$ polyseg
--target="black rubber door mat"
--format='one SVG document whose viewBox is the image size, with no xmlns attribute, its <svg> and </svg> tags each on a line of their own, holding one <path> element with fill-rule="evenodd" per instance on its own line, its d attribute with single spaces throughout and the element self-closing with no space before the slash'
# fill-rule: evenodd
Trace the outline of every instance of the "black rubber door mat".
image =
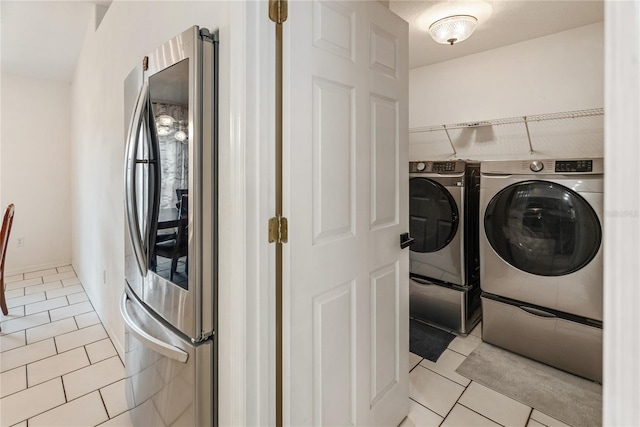
<svg viewBox="0 0 640 427">
<path fill-rule="evenodd" d="M 451 341 L 455 338 L 455 335 L 446 332 L 416 320 L 410 318 L 410 352 L 434 362 L 436 362 L 440 356 L 448 346 Z"/>
</svg>

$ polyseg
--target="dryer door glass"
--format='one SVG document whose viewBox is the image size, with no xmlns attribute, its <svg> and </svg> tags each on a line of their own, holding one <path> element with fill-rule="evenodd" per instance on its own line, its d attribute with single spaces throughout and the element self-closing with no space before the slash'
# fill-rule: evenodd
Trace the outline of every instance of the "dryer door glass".
<svg viewBox="0 0 640 427">
<path fill-rule="evenodd" d="M 453 238 L 458 228 L 459 219 L 459 213 L 457 205 L 448 190 L 440 184 L 430 179 L 418 177 L 410 179 L 410 235 L 415 239 L 415 243 L 410 247 L 412 252 L 435 252 L 445 247 Z"/>
<path fill-rule="evenodd" d="M 509 186 L 501 191 L 491 200 L 486 209 L 484 221 L 486 236 L 492 247 L 501 258 L 514 267 L 532 274 L 543 276 L 562 276 L 576 271 L 587 265 L 596 255 L 600 246 L 602 235 L 600 222 L 593 208 L 576 192 L 559 184 L 545 181 L 526 181 Z"/>
</svg>

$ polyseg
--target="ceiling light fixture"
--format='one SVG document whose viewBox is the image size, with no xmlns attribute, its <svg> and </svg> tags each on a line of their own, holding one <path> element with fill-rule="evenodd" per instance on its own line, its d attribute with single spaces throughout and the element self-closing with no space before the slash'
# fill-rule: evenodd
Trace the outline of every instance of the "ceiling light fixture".
<svg viewBox="0 0 640 427">
<path fill-rule="evenodd" d="M 454 43 L 458 43 L 467 39 L 473 32 L 477 25 L 477 18 L 470 15 L 453 15 L 438 20 L 431 24 L 428 31 L 431 36 L 437 43 L 454 45 Z"/>
<path fill-rule="evenodd" d="M 183 142 L 187 139 L 187 135 L 183 130 L 179 130 L 175 132 L 174 137 L 177 141 L 182 142 Z"/>
<path fill-rule="evenodd" d="M 166 126 L 172 126 L 175 121 L 173 117 L 166 114 L 162 114 L 157 117 L 156 121 L 157 125 Z"/>
<path fill-rule="evenodd" d="M 171 127 L 167 126 L 157 126 L 157 135 L 160 136 L 166 136 L 170 134 L 171 134 L 172 130 Z"/>
</svg>

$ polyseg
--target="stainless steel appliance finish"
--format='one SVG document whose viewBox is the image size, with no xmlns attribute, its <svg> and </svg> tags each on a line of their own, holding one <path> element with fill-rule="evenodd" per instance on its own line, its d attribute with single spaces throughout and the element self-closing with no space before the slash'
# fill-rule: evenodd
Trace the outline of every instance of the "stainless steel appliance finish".
<svg viewBox="0 0 640 427">
<path fill-rule="evenodd" d="M 483 295 L 482 300 L 483 313 L 482 326 L 482 340 L 541 362 L 595 381 L 602 382 L 602 327 L 596 324 L 592 325 L 567 319 L 543 310 L 534 311 L 530 306 L 515 304 L 511 301 L 502 302 Z"/>
<path fill-rule="evenodd" d="M 602 283 L 603 265 L 600 241 L 603 216 L 603 172 L 601 159 L 594 161 L 591 172 L 555 172 L 555 160 L 544 160 L 545 166 L 539 173 L 530 172 L 529 162 L 486 162 L 482 163 L 481 200 L 481 257 L 482 291 L 601 321 L 602 317 Z M 496 237 L 493 247 L 490 240 L 492 232 Z"/>
<path fill-rule="evenodd" d="M 480 300 L 480 287 L 462 287 L 458 288 L 443 286 L 414 276 L 410 278 L 410 316 L 451 331 L 461 334 L 468 334 L 481 319 Z"/>
<path fill-rule="evenodd" d="M 601 245 L 603 212 L 603 159 L 567 159 L 563 160 L 512 161 L 483 162 L 481 166 L 481 243 L 480 247 L 483 314 L 483 340 L 596 381 L 601 381 L 602 307 L 603 258 Z M 574 360 L 578 353 L 585 363 Z"/>
<path fill-rule="evenodd" d="M 435 161 L 410 162 L 410 234 L 415 240 L 410 253 L 410 316 L 461 334 L 467 334 L 480 319 L 478 240 L 478 217 L 479 163 L 459 161 L 436 162 Z"/>
<path fill-rule="evenodd" d="M 136 299 L 135 295 L 130 290 L 122 297 L 121 310 L 125 319 L 125 341 L 126 345 L 125 362 L 127 373 L 125 391 L 131 418 L 135 425 L 146 426 L 184 426 L 211 425 L 214 405 L 214 374 L 212 362 L 214 354 L 213 340 L 206 340 L 195 345 L 181 336 L 177 335 L 164 325 Z"/>
<path fill-rule="evenodd" d="M 127 244 L 125 251 L 125 289 L 121 310 L 127 331 L 126 368 L 129 389 L 128 400 L 135 426 L 149 425 L 151 419 L 163 420 L 152 425 L 216 425 L 215 383 L 216 373 L 215 350 L 217 267 L 217 35 L 194 26 L 165 43 L 145 57 L 125 80 L 125 119 L 128 125 L 125 165 L 125 204 Z M 159 418 L 149 418 L 153 408 Z"/>
</svg>

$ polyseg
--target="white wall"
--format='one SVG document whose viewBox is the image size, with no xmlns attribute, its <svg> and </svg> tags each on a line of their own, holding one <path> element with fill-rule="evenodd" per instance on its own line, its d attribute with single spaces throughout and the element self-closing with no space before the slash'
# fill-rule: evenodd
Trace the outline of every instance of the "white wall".
<svg viewBox="0 0 640 427">
<path fill-rule="evenodd" d="M 6 74 L 2 74 L 1 126 L 0 203 L 2 214 L 9 203 L 14 203 L 16 207 L 15 215 L 6 262 L 6 275 L 71 263 L 71 245 L 69 239 L 71 225 L 70 188 L 70 85 L 64 82 Z M 24 246 L 16 246 L 18 238 L 23 238 Z"/>
<path fill-rule="evenodd" d="M 603 392 L 603 426 L 640 426 L 640 420 L 640 333 L 640 312 L 637 307 L 640 302 L 640 214 L 640 176 L 635 170 L 640 160 L 640 126 L 638 120 L 640 111 L 640 2 L 615 2 L 605 4 L 606 28 L 606 143 L 605 215 L 604 256 L 604 369 Z"/>
<path fill-rule="evenodd" d="M 602 22 L 416 69 L 410 70 L 409 128 L 460 123 L 598 108 L 604 107 L 604 25 Z M 603 156 L 603 121 L 601 116 L 557 123 L 546 126 L 537 125 L 530 129 L 534 138 L 538 136 L 538 146 L 534 146 L 538 156 L 573 155 Z M 520 157 L 530 155 L 525 126 L 521 124 L 460 130 L 450 133 L 459 157 L 489 158 Z M 452 151 L 445 132 L 425 133 L 411 133 L 410 142 L 410 159 L 417 160 L 452 156 Z M 549 133 L 567 136 L 556 140 L 548 140 Z"/>
</svg>

